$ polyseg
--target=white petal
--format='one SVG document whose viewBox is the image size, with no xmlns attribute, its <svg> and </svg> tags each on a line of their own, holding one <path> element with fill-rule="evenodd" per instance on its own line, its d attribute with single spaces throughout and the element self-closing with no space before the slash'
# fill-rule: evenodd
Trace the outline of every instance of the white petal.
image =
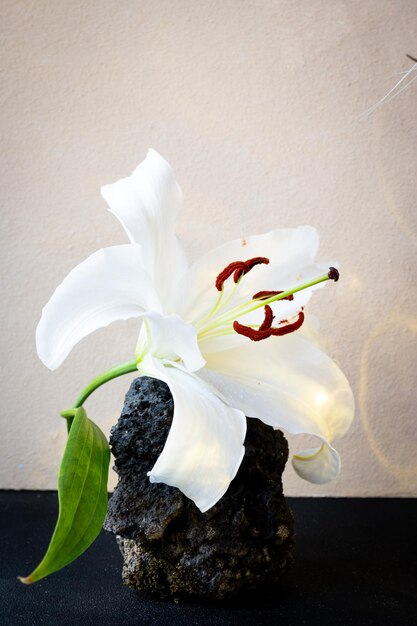
<svg viewBox="0 0 417 626">
<path fill-rule="evenodd" d="M 323 442 L 319 448 L 306 450 L 292 456 L 292 464 L 296 472 L 304 479 L 316 484 L 322 484 L 337 477 L 340 471 L 340 457 L 337 451 L 327 442 Z"/>
<path fill-rule="evenodd" d="M 177 315 L 164 316 L 157 313 L 149 313 L 144 316 L 144 325 L 138 345 L 137 355 L 139 359 L 145 358 L 149 354 L 159 359 L 163 359 L 174 361 L 181 359 L 188 370 L 193 372 L 201 368 L 205 365 L 205 361 L 200 351 L 197 340 L 197 334 L 195 328 L 187 324 Z"/>
<path fill-rule="evenodd" d="M 176 219 L 182 205 L 182 194 L 169 164 L 155 150 L 149 150 L 147 157 L 135 170 L 131 175 L 112 184 L 103 186 L 101 192 L 111 211 L 120 221 L 131 241 L 142 244 L 143 264 L 154 281 L 156 290 L 168 310 L 172 298 L 171 294 L 175 285 L 186 269 L 186 261 L 185 254 L 175 235 L 175 227 Z"/>
<path fill-rule="evenodd" d="M 296 286 L 313 277 L 317 277 L 327 271 L 329 265 L 315 264 L 314 260 L 318 247 L 318 236 L 316 230 L 308 225 L 293 229 L 280 229 L 265 234 L 232 241 L 217 248 L 206 254 L 191 266 L 180 282 L 177 294 L 176 309 L 186 321 L 192 323 L 204 316 L 212 307 L 219 293 L 215 287 L 216 277 L 230 262 L 247 259 L 259 256 L 268 258 L 270 263 L 256 266 L 242 278 L 234 296 L 230 301 L 231 306 L 250 301 L 255 293 L 262 290 L 282 290 Z M 294 307 L 290 302 L 282 302 L 280 305 L 285 314 L 289 315 L 288 310 Z M 310 290 L 297 295 L 304 299 L 300 304 L 304 304 L 311 294 Z M 232 284 L 233 279 L 229 278 L 227 284 Z"/>
<path fill-rule="evenodd" d="M 246 419 L 243 413 L 225 404 L 201 381 L 190 373 L 175 367 L 165 367 L 152 358 L 138 367 L 140 372 L 162 380 L 168 384 L 174 399 L 174 413 L 172 425 L 163 451 L 149 474 L 151 482 L 162 482 L 178 488 L 204 512 L 213 506 L 224 495 L 237 472 L 244 455 L 243 443 L 246 433 Z"/>
<path fill-rule="evenodd" d="M 315 435 L 326 443 L 345 434 L 351 423 L 354 412 L 354 400 L 348 381 L 335 363 L 315 344 L 299 332 L 281 337 L 275 337 L 256 343 L 249 341 L 237 348 L 216 354 L 206 354 L 207 366 L 198 375 L 217 388 L 227 402 L 239 408 L 248 416 L 257 417 L 266 423 L 276 428 L 281 428 L 293 434 L 305 433 Z M 333 478 L 333 473 L 329 471 L 328 479 Z"/>
<path fill-rule="evenodd" d="M 83 338 L 92 332 L 114 321 L 138 317 L 143 310 L 160 310 L 160 305 L 149 276 L 142 266 L 140 247 L 134 243 L 102 249 L 93 254 L 73 269 L 58 287 L 44 308 L 37 328 L 36 339 L 38 355 L 45 365 L 51 369 L 56 369 L 64 360 L 75 345 Z"/>
</svg>

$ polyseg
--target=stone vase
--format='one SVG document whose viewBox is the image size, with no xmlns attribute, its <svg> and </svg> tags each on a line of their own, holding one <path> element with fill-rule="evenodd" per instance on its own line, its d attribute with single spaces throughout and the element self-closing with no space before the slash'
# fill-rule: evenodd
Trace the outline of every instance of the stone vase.
<svg viewBox="0 0 417 626">
<path fill-rule="evenodd" d="M 282 492 L 282 475 L 288 456 L 288 446 L 283 434 L 253 418 L 249 418 L 244 458 L 237 474 L 223 498 L 204 514 L 176 488 L 161 484 L 151 484 L 147 476 L 164 446 L 173 417 L 173 399 L 166 383 L 146 377 L 134 380 L 126 397 L 123 410 L 117 424 L 112 428 L 110 442 L 119 479 L 110 501 L 104 528 L 115 534 L 124 560 L 122 576 L 125 584 L 137 590 L 149 592 L 160 598 L 219 601 L 235 598 L 275 586 L 288 568 L 293 556 L 293 518 Z"/>
</svg>

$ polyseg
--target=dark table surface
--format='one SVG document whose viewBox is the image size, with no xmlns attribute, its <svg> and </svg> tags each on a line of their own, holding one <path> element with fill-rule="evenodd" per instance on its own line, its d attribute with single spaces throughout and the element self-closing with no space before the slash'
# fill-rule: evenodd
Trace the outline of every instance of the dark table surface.
<svg viewBox="0 0 417 626">
<path fill-rule="evenodd" d="M 296 522 L 296 559 L 290 572 L 282 581 L 275 598 L 246 606 L 211 607 L 202 605 L 174 604 L 155 600 L 123 586 L 120 576 L 122 561 L 113 536 L 103 532 L 91 548 L 74 563 L 63 570 L 31 586 L 23 586 L 15 576 L 28 574 L 40 559 L 48 543 L 57 513 L 57 495 L 50 492 L 22 492 L 2 491 L 0 495 L 1 555 L 0 624 L 16 626 L 23 625 L 128 625 L 132 624 L 193 626 L 218 625 L 281 625 L 290 626 L 313 625 L 382 625 L 405 626 L 417 623 L 417 499 L 354 499 L 290 498 Z"/>
</svg>

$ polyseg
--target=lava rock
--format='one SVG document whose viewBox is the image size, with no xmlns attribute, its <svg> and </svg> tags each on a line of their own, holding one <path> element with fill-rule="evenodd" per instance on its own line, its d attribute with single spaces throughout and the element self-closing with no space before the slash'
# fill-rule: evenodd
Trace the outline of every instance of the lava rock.
<svg viewBox="0 0 417 626">
<path fill-rule="evenodd" d="M 214 601 L 222 601 L 274 586 L 291 563 L 293 552 L 293 518 L 282 492 L 282 475 L 288 456 L 288 444 L 282 433 L 253 418 L 249 418 L 243 461 L 227 492 L 215 506 L 203 513 L 176 488 L 160 483 L 150 483 L 147 474 L 163 449 L 172 421 L 174 407 L 170 390 L 164 382 L 145 377 L 134 380 L 126 396 L 124 408 L 117 424 L 112 428 L 110 442 L 119 479 L 118 484 L 110 500 L 104 527 L 115 534 L 124 559 L 123 582 L 130 587 L 151 593 L 161 598 L 183 599 L 202 598 Z"/>
</svg>

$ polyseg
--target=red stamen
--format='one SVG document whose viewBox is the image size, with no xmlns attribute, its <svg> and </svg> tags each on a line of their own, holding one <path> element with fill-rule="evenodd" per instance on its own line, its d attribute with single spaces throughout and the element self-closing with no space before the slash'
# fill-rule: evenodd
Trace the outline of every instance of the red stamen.
<svg viewBox="0 0 417 626">
<path fill-rule="evenodd" d="M 269 259 L 262 257 L 255 257 L 250 259 L 243 263 L 245 268 L 239 268 L 235 270 L 234 277 L 235 284 L 240 278 L 244 274 L 248 272 L 255 266 L 259 264 L 269 264 Z"/>
<path fill-rule="evenodd" d="M 234 273 L 234 282 L 237 283 L 240 278 L 245 274 L 249 272 L 255 265 L 262 264 L 268 264 L 270 259 L 263 257 L 255 257 L 246 261 L 236 261 L 231 263 L 222 270 L 217 277 L 215 283 L 216 288 L 221 291 L 223 285 L 226 280 Z"/>
<path fill-rule="evenodd" d="M 247 271 L 250 271 L 255 265 L 262 264 L 269 264 L 269 259 L 265 257 L 255 257 L 251 259 L 250 259 L 245 262 L 246 268 L 247 266 Z"/>
<path fill-rule="evenodd" d="M 271 325 L 274 318 L 271 307 L 267 305 L 265 307 L 265 318 L 258 330 L 252 328 L 248 326 L 243 325 L 236 321 L 233 323 L 233 327 L 236 332 L 247 337 L 253 341 L 259 341 L 267 338 L 271 336 L 283 336 L 299 329 L 304 321 L 304 313 L 301 311 L 298 316 L 297 320 L 293 323 L 283 326 L 274 328 Z"/>
<path fill-rule="evenodd" d="M 234 329 L 238 334 L 244 335 L 253 341 L 259 341 L 268 338 L 271 334 L 271 329 L 269 328 L 263 331 L 254 329 L 250 327 L 243 325 L 236 321 L 232 324 Z"/>
<path fill-rule="evenodd" d="M 256 293 L 253 297 L 253 299 L 266 299 L 275 295 L 278 295 L 285 292 L 283 291 L 261 291 Z M 284 298 L 281 299 L 283 300 L 288 300 L 292 301 L 294 299 L 294 295 L 292 294 Z"/>
<path fill-rule="evenodd" d="M 298 319 L 293 323 L 281 327 L 271 328 L 271 334 L 275 336 L 282 336 L 295 331 L 300 328 L 304 321 L 304 313 L 301 311 L 298 316 Z"/>
<path fill-rule="evenodd" d="M 217 290 L 221 291 L 224 282 L 230 277 L 233 272 L 239 271 L 245 269 L 245 263 L 241 261 L 231 263 L 222 270 L 217 277 L 215 283 Z M 237 282 L 236 277 L 234 282 Z"/>
<path fill-rule="evenodd" d="M 240 267 L 235 270 L 233 278 L 234 282 L 237 283 L 238 281 L 245 273 L 246 266 L 243 263 L 243 267 Z"/>
<path fill-rule="evenodd" d="M 274 317 L 272 309 L 268 304 L 264 308 L 265 317 L 263 323 L 259 326 L 259 331 L 263 331 L 271 328 Z"/>
</svg>

